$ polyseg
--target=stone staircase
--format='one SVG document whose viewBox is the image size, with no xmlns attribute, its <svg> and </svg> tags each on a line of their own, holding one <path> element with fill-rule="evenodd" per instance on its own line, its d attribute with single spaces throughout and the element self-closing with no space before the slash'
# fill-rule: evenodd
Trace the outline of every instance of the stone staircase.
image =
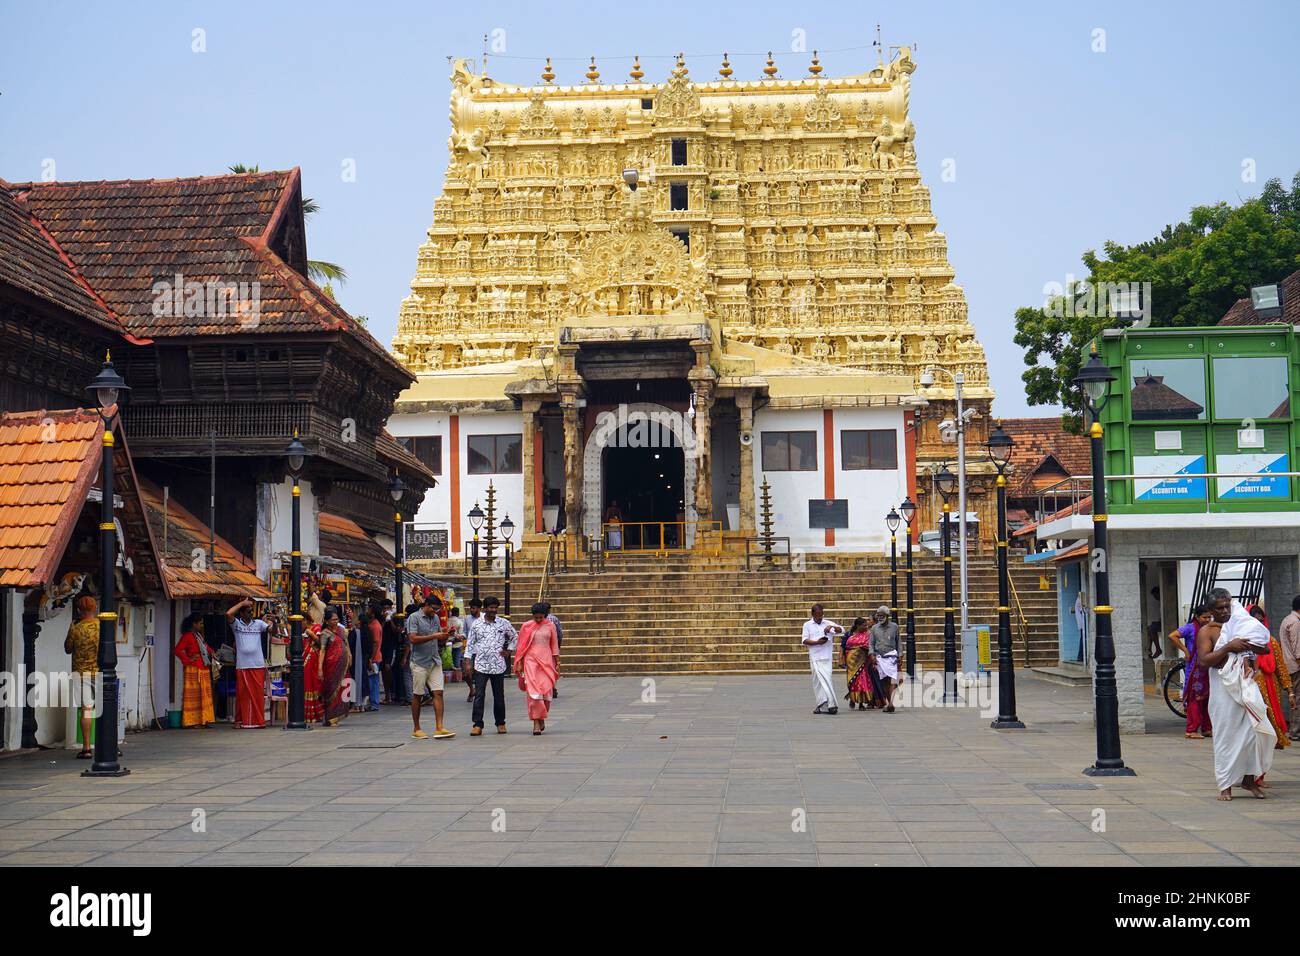
<svg viewBox="0 0 1300 956">
<path fill-rule="evenodd" d="M 586 558 L 546 580 L 546 596 L 564 626 L 563 669 L 569 675 L 715 674 L 803 672 L 807 670 L 807 654 L 798 641 L 813 602 L 823 603 L 827 616 L 847 628 L 854 619 L 890 602 L 889 561 L 878 555 L 816 555 L 800 570 L 745 571 L 743 557 L 725 554 L 714 556 L 609 555 L 603 573 L 588 574 Z M 1012 628 L 1016 667 L 1056 665 L 1058 658 L 1055 589 L 1040 590 L 1039 569 L 1013 566 L 1012 572 L 1028 625 L 1027 647 L 1013 609 Z M 943 668 L 943 569 L 937 556 L 916 554 L 916 624 L 918 664 L 927 669 Z M 997 577 L 993 558 L 972 554 L 968 569 L 971 622 L 992 625 L 996 663 Z M 518 562 L 511 583 L 512 620 L 522 624 L 539 592 L 541 565 Z M 460 565 L 449 564 L 436 576 L 456 585 L 458 593 L 468 599 L 471 583 Z M 480 574 L 480 594 L 504 596 L 501 576 Z M 905 607 L 905 577 L 899 564 L 899 608 Z M 960 601 L 957 568 L 954 561 L 954 605 Z"/>
</svg>

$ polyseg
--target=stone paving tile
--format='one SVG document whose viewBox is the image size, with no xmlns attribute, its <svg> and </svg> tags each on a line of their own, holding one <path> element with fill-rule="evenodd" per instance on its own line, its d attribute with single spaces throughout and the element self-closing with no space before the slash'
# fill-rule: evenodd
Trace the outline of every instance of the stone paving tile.
<svg viewBox="0 0 1300 956">
<path fill-rule="evenodd" d="M 1089 780 L 1080 773 L 1094 754 L 1089 692 L 1026 679 L 1018 683 L 1020 713 L 1032 732 L 991 732 L 976 710 L 952 708 L 825 719 L 811 715 L 803 676 L 711 677 L 661 677 L 655 705 L 640 704 L 641 679 L 569 679 L 543 739 L 522 732 L 517 699 L 509 702 L 514 734 L 431 743 L 410 741 L 407 712 L 394 708 L 311 734 L 153 733 L 131 736 L 125 760 L 133 774 L 112 780 L 81 779 L 77 762 L 59 751 L 8 759 L 0 783 L 0 864 L 336 865 L 790 865 L 1300 865 L 1300 753 L 1278 754 L 1270 801 L 1215 801 L 1211 747 L 1187 745 L 1177 721 L 1152 699 L 1146 736 L 1122 738 L 1125 758 L 1139 776 Z M 453 698 L 448 720 L 457 729 L 468 725 L 468 706 Z M 395 749 L 339 749 L 368 740 L 400 743 Z M 191 831 L 195 808 L 207 810 L 205 834 Z M 492 833 L 493 810 L 505 810 L 506 833 Z M 1105 809 L 1105 832 L 1092 832 L 1097 809 Z"/>
</svg>

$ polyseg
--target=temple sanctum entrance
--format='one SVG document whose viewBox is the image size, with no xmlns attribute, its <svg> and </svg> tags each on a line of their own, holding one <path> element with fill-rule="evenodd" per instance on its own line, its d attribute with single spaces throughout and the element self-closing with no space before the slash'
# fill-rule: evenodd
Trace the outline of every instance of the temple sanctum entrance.
<svg viewBox="0 0 1300 956">
<path fill-rule="evenodd" d="M 606 447 L 602 457 L 602 472 L 604 479 L 604 516 L 607 529 L 615 514 L 619 516 L 621 533 L 616 540 L 622 549 L 639 550 L 680 547 L 680 530 L 675 524 L 684 520 L 684 488 L 685 466 L 683 448 L 676 446 L 659 448 L 641 447 Z"/>
</svg>

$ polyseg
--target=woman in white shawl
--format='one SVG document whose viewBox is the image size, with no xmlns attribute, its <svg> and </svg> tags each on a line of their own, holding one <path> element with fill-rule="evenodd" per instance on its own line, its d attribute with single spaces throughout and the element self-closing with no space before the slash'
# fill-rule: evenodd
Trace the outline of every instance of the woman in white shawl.
<svg viewBox="0 0 1300 956">
<path fill-rule="evenodd" d="M 1220 800 L 1232 800 L 1231 787 L 1240 785 L 1258 799 L 1266 797 L 1257 780 L 1270 769 L 1276 739 L 1263 698 L 1254 679 L 1255 653 L 1267 651 L 1270 645 L 1267 629 L 1247 613 L 1238 601 L 1229 599 L 1227 593 L 1213 593 L 1216 623 L 1204 626 L 1197 634 L 1198 661 L 1207 667 L 1210 677 L 1209 713 L 1213 728 L 1216 783 Z M 1226 623 L 1221 620 L 1226 610 L 1228 614 Z"/>
</svg>

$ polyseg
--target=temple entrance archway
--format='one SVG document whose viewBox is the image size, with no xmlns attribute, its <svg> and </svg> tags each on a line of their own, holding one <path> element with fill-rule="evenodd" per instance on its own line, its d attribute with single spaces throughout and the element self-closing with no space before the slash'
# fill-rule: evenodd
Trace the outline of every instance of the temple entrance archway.
<svg viewBox="0 0 1300 956">
<path fill-rule="evenodd" d="M 633 403 L 600 413 L 584 448 L 583 475 L 583 532 L 597 539 L 605 509 L 610 498 L 618 498 L 626 522 L 653 521 L 695 520 L 694 494 L 696 477 L 695 443 L 684 415 L 657 403 Z M 654 516 L 642 517 L 628 509 L 632 503 L 617 497 L 629 493 L 640 496 L 634 507 Z"/>
</svg>

